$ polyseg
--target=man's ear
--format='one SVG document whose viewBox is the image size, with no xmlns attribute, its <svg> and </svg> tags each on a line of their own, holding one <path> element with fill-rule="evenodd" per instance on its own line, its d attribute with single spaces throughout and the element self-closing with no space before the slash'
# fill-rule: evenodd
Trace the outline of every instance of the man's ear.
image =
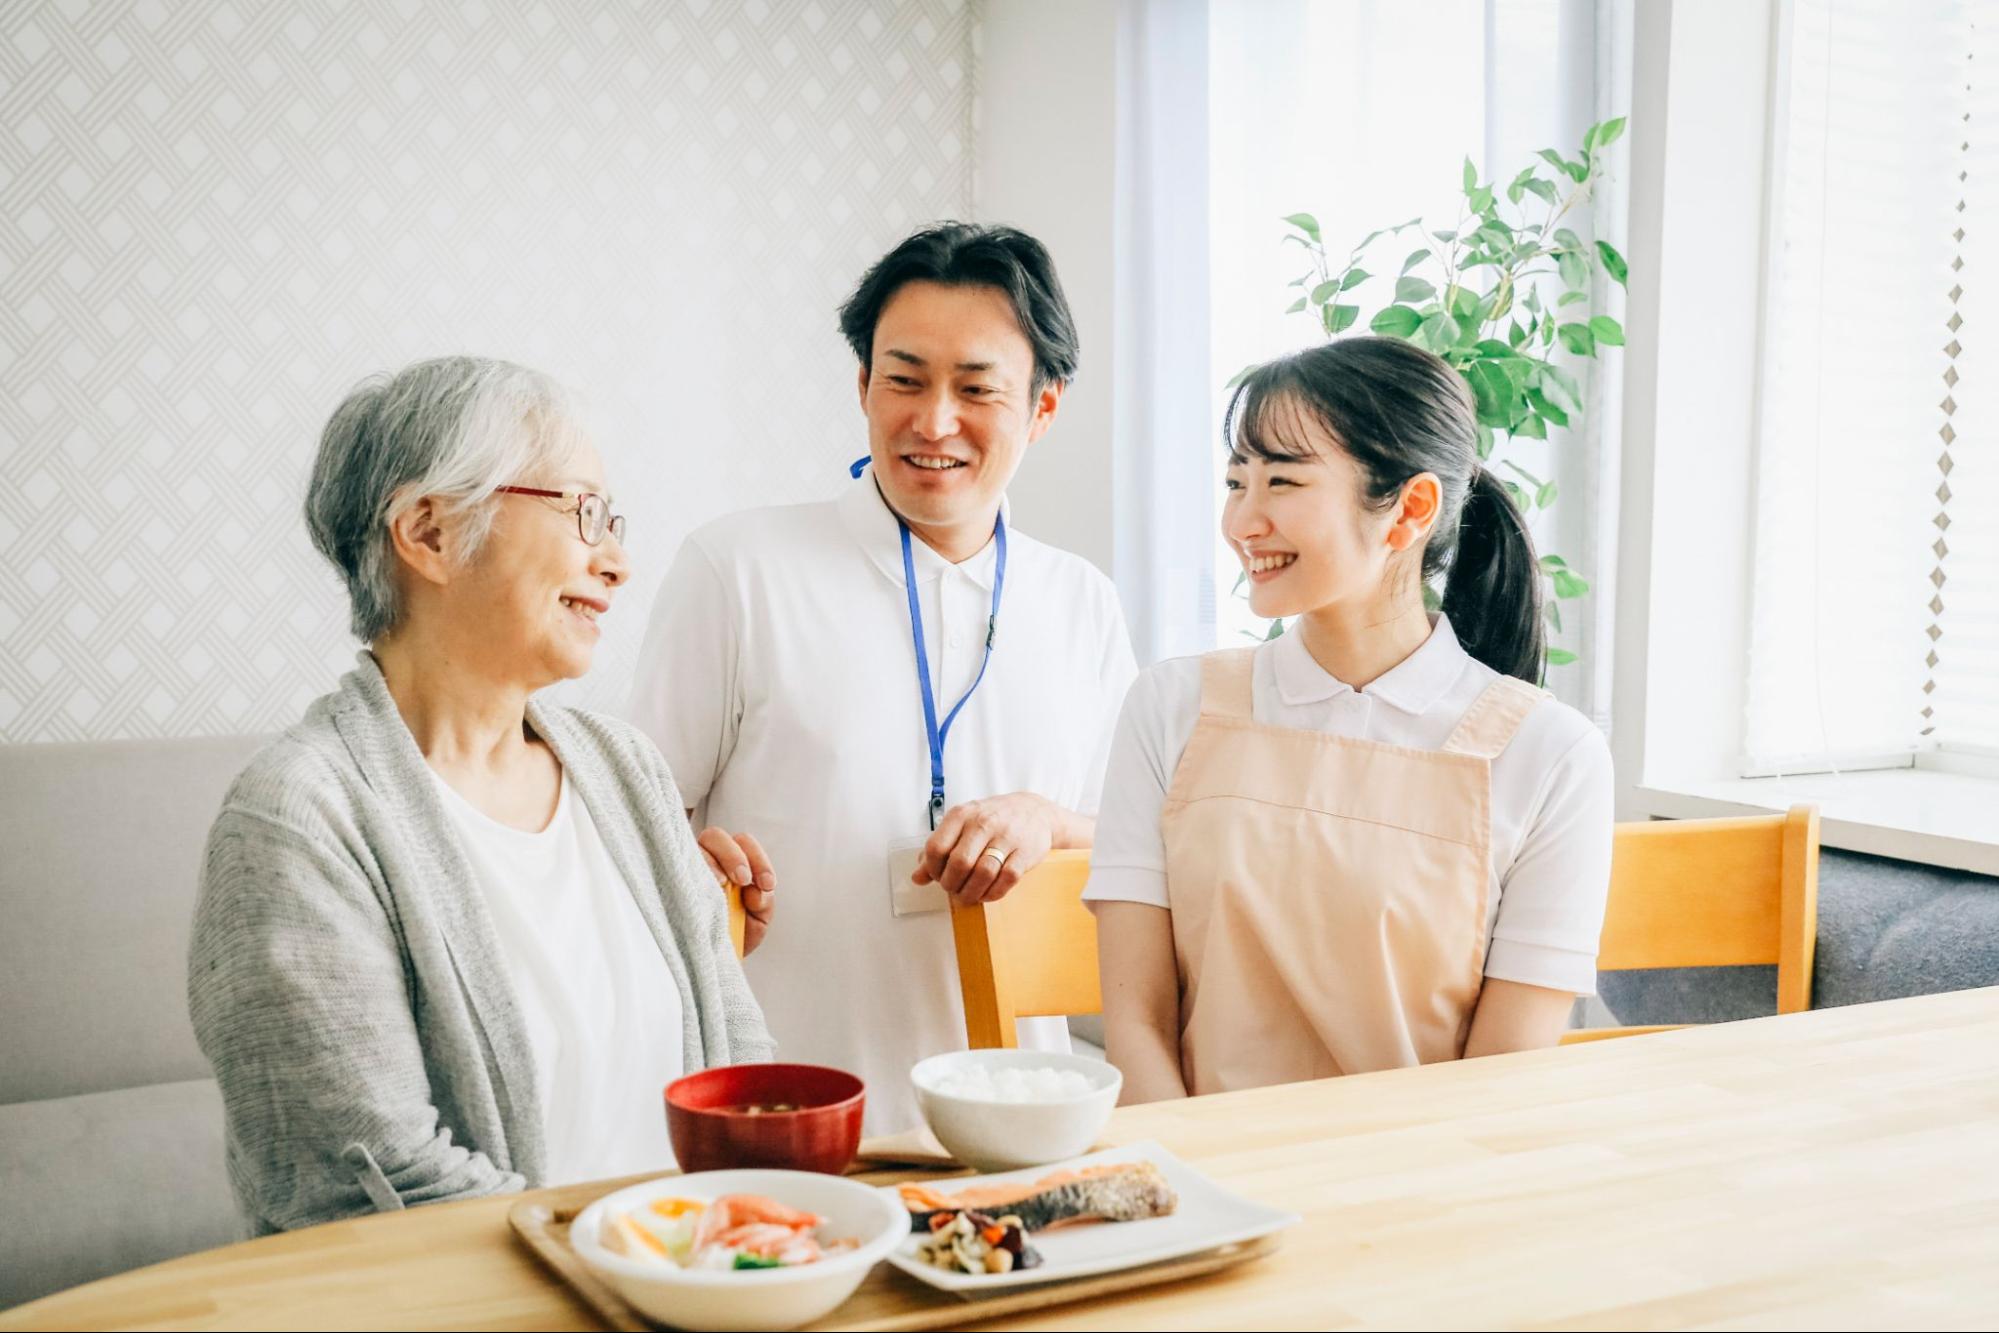
<svg viewBox="0 0 1999 1333">
<path fill-rule="evenodd" d="M 454 571 L 445 524 L 433 497 L 423 496 L 401 511 L 390 523 L 391 545 L 399 561 L 416 577 L 440 586 L 449 582 Z"/>
<path fill-rule="evenodd" d="M 1420 473 L 1404 484 L 1386 539 L 1391 549 L 1400 552 L 1420 546 L 1430 533 L 1436 522 L 1441 507 L 1441 483 L 1433 473 Z"/>
<path fill-rule="evenodd" d="M 1034 399 L 1031 418 L 1027 434 L 1027 442 L 1032 445 L 1041 438 L 1053 423 L 1067 384 L 1061 381 L 1050 381 L 1039 390 Z"/>
<path fill-rule="evenodd" d="M 860 403 L 865 414 L 867 395 L 870 382 L 869 367 L 863 363 L 858 369 L 857 375 L 858 395 Z"/>
</svg>

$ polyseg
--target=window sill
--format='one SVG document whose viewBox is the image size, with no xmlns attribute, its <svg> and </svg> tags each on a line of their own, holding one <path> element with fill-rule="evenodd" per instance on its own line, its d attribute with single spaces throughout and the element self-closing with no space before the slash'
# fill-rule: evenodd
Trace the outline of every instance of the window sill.
<svg viewBox="0 0 1999 1333">
<path fill-rule="evenodd" d="M 1901 768 L 1872 771 L 1710 781 L 1669 782 L 1635 788 L 1631 799 L 1644 814 L 1674 819 L 1779 812 L 1799 802 L 1819 805 L 1823 846 L 1999 877 L 1999 780 L 1956 773 Z"/>
</svg>

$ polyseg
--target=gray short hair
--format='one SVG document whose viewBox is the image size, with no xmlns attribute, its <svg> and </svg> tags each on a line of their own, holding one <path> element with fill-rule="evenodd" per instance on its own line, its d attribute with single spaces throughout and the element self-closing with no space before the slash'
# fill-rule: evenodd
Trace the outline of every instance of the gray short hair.
<svg viewBox="0 0 1999 1333">
<path fill-rule="evenodd" d="M 304 513 L 314 546 L 340 571 L 350 593 L 352 633 L 370 644 L 397 626 L 401 615 L 389 532 L 391 523 L 424 495 L 443 501 L 446 511 L 467 516 L 453 558 L 474 558 L 490 530 L 495 489 L 531 475 L 538 466 L 561 465 L 580 437 L 572 400 L 561 386 L 541 372 L 503 361 L 471 357 L 446 357 L 416 363 L 391 376 L 378 374 L 357 386 L 335 410 L 323 431 L 305 499 Z"/>
</svg>

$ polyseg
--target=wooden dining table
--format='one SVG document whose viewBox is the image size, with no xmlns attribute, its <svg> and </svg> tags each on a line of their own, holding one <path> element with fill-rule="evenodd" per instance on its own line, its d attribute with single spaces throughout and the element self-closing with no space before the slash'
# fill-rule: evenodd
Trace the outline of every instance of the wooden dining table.
<svg viewBox="0 0 1999 1333">
<path fill-rule="evenodd" d="M 1032 1328 L 1495 1328 L 1992 1327 L 1999 1324 L 1999 987 L 1872 1004 L 1118 1110 L 1103 1137 L 1112 1144 L 1156 1140 L 1230 1190 L 1303 1217 L 1268 1256 L 1202 1277 L 1049 1308 L 986 1326 Z M 249 1241 L 108 1278 L 0 1314 L 0 1330 L 78 1328 L 598 1328 L 604 1325 L 510 1233 L 511 1196 L 416 1208 Z M 542 1191 L 571 1203 L 595 1190 Z"/>
</svg>

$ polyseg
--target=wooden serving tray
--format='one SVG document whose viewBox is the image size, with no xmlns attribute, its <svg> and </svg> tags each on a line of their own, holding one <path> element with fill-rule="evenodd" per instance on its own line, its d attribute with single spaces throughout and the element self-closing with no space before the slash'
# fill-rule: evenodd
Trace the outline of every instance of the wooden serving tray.
<svg viewBox="0 0 1999 1333">
<path fill-rule="evenodd" d="M 1208 1274 L 1267 1255 L 1276 1249 L 1278 1238 L 1272 1235 L 1175 1259 L 1094 1276 L 1022 1286 L 990 1295 L 960 1296 L 923 1285 L 885 1262 L 878 1265 L 849 1299 L 824 1320 L 808 1327 L 815 1330 L 918 1330 L 954 1327 L 980 1320 L 1034 1310 Z M 576 1202 L 550 1207 L 547 1203 L 522 1201 L 511 1209 L 507 1218 L 516 1235 L 612 1329 L 646 1333 L 656 1327 L 590 1271 L 568 1242 L 569 1226 L 589 1202 L 620 1185 L 593 1189 Z"/>
</svg>

